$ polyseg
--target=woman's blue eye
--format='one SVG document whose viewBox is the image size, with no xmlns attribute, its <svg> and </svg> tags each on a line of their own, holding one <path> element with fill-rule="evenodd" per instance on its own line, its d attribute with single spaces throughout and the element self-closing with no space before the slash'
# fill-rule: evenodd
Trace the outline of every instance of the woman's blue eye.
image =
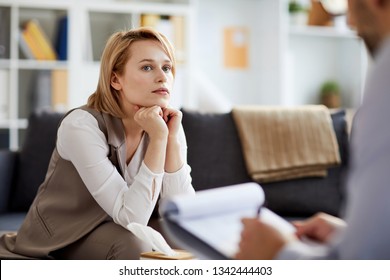
<svg viewBox="0 0 390 280">
<path fill-rule="evenodd" d="M 167 73 L 171 71 L 171 67 L 169 66 L 164 66 L 163 69 L 163 71 Z"/>
<path fill-rule="evenodd" d="M 148 65 L 149 66 L 143 66 L 142 69 L 146 71 L 148 71 L 152 70 L 152 67 Z"/>
</svg>

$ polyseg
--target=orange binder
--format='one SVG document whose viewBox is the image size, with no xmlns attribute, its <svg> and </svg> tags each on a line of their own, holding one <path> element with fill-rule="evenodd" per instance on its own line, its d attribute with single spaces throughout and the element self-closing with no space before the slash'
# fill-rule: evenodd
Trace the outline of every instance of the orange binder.
<svg viewBox="0 0 390 280">
<path fill-rule="evenodd" d="M 44 60 L 45 58 L 43 51 L 38 45 L 31 32 L 27 30 L 23 30 L 21 35 L 33 56 L 34 59 L 40 60 Z"/>
<path fill-rule="evenodd" d="M 34 40 L 33 46 L 32 52 L 37 54 L 36 58 L 39 60 L 55 60 L 57 59 L 57 55 L 50 41 L 39 24 L 40 23 L 36 20 L 32 19 L 27 22 L 25 26 L 25 30 L 22 32 L 28 35 L 26 36 L 31 36 L 32 40 Z"/>
</svg>

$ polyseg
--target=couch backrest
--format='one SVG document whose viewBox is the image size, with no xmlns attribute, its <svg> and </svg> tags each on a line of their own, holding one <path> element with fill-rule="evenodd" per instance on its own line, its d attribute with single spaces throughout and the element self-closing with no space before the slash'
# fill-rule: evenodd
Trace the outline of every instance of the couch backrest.
<svg viewBox="0 0 390 280">
<path fill-rule="evenodd" d="M 6 149 L 0 149 L 0 176 L 1 180 L 0 185 L 0 213 L 7 212 L 9 211 L 10 201 L 10 197 L 11 187 L 13 183 L 14 174 L 16 167 L 16 163 L 18 155 L 18 152 L 11 151 Z"/>
<path fill-rule="evenodd" d="M 43 181 L 47 170 L 49 161 L 55 145 L 58 125 L 63 115 L 63 114 L 45 111 L 38 111 L 31 114 L 28 121 L 29 124 L 26 133 L 24 142 L 20 151 L 14 185 L 11 194 L 10 207 L 12 211 L 27 211 L 29 208 L 36 194 L 38 188 Z"/>
<path fill-rule="evenodd" d="M 213 113 L 203 114 L 183 109 L 183 125 L 187 139 L 188 151 L 188 162 L 192 169 L 193 186 L 197 190 L 218 187 L 252 181 L 246 170 L 239 137 L 231 113 Z M 261 184 L 265 192 L 266 198 L 266 204 L 270 209 L 283 216 L 296 217 L 307 217 L 319 211 L 323 211 L 335 215 L 339 215 L 344 196 L 343 185 L 344 175 L 348 161 L 348 137 L 344 110 L 331 115 L 339 146 L 342 162 L 340 166 L 332 168 L 328 172 L 328 176 L 324 178 L 308 178 Z"/>
<path fill-rule="evenodd" d="M 182 109 L 183 117 L 182 121 L 187 140 L 188 152 L 188 162 L 191 167 L 192 183 L 196 190 L 200 190 L 247 182 L 251 180 L 246 170 L 245 164 L 241 148 L 239 136 L 231 113 L 202 113 L 190 111 Z"/>
</svg>

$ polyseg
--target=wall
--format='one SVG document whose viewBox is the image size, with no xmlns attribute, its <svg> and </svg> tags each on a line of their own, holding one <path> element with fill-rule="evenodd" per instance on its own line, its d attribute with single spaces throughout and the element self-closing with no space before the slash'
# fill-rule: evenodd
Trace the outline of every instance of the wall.
<svg viewBox="0 0 390 280">
<path fill-rule="evenodd" d="M 270 0 L 198 0 L 197 16 L 195 21 L 197 34 L 194 50 L 195 64 L 193 70 L 196 80 L 195 84 L 209 84 L 211 89 L 207 94 L 204 86 L 202 92 L 198 92 L 200 100 L 204 96 L 217 102 L 217 98 L 209 97 L 219 88 L 220 101 L 226 108 L 226 104 L 279 104 L 281 97 L 281 52 L 282 36 L 280 30 L 280 1 Z M 228 69 L 224 67 L 223 56 L 223 32 L 225 27 L 246 27 L 249 31 L 249 64 L 247 69 Z M 213 104 L 216 111 L 219 104 Z"/>
</svg>

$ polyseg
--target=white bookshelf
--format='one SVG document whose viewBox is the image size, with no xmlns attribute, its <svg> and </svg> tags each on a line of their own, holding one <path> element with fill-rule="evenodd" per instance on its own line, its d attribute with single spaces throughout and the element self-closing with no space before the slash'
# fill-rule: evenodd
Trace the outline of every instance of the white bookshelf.
<svg viewBox="0 0 390 280">
<path fill-rule="evenodd" d="M 224 0 L 224 6 L 218 1 L 198 0 L 197 16 L 196 21 L 198 37 L 196 52 L 196 73 L 201 72 L 202 76 L 199 81 L 205 85 L 202 89 L 202 96 L 205 101 L 217 100 L 208 104 L 211 112 L 214 108 L 225 110 L 229 106 L 250 104 L 265 105 L 285 105 L 289 106 L 318 103 L 319 88 L 324 81 L 330 79 L 335 79 L 340 82 L 343 98 L 343 107 L 356 107 L 360 102 L 365 80 L 367 65 L 367 57 L 364 45 L 355 32 L 345 27 L 296 26 L 290 25 L 290 19 L 288 11 L 288 0 Z M 248 60 L 250 65 L 243 69 L 229 69 L 225 67 L 223 58 L 224 50 L 223 32 L 225 27 L 245 27 L 249 34 Z M 217 107 L 223 103 L 229 105 Z"/>
<path fill-rule="evenodd" d="M 328 80 L 333 80 L 339 82 L 341 89 L 342 107 L 349 108 L 354 108 L 359 107 L 362 97 L 368 64 L 368 56 L 366 52 L 365 46 L 354 30 L 331 27 L 303 26 L 290 26 L 287 33 L 286 58 L 285 63 L 287 71 L 287 76 L 288 86 L 285 103 L 288 105 L 307 104 L 315 104 L 319 102 L 319 91 L 322 84 Z"/>
<path fill-rule="evenodd" d="M 323 26 L 291 25 L 287 8 L 288 0 L 280 0 L 285 2 L 284 17 L 286 43 L 285 48 L 284 63 L 286 71 L 284 80 L 286 84 L 284 95 L 283 104 L 288 105 L 313 104 L 319 103 L 319 93 L 321 85 L 328 80 L 334 80 L 340 84 L 341 91 L 342 107 L 355 109 L 360 105 L 362 97 L 368 66 L 369 58 L 364 43 L 358 36 L 355 30 L 350 29 L 347 24 L 345 17 L 340 17 L 335 24 L 335 26 Z M 298 0 L 302 3 L 311 3 L 307 0 Z"/>
<path fill-rule="evenodd" d="M 82 1 L 72 0 L 53 1 L 49 0 L 0 0 L 0 15 L 8 15 L 7 29 L 8 33 L 8 54 L 4 57 L 0 57 L 0 73 L 7 73 L 7 84 L 1 100 L 7 100 L 7 114 L 0 116 L 0 133 L 3 148 L 6 141 L 7 147 L 13 150 L 18 150 L 23 143 L 23 134 L 28 124 L 27 118 L 31 112 L 29 96 L 35 75 L 40 71 L 68 70 L 67 85 L 68 89 L 66 109 L 72 108 L 85 104 L 88 97 L 96 88 L 100 63 L 99 63 L 101 52 L 109 35 L 115 31 L 139 26 L 141 14 L 154 14 L 172 16 L 183 16 L 185 24 L 185 49 L 180 54 L 180 62 L 176 83 L 181 95 L 174 98 L 175 105 L 179 107 L 190 98 L 190 80 L 191 46 L 188 42 L 191 33 L 193 5 L 194 0 L 156 0 L 142 1 L 86 0 Z M 68 17 L 68 49 L 66 61 L 39 61 L 32 59 L 26 59 L 20 49 L 18 32 L 24 22 L 33 18 L 37 19 L 50 40 L 54 44 L 57 33 L 58 20 L 65 15 Z"/>
</svg>

